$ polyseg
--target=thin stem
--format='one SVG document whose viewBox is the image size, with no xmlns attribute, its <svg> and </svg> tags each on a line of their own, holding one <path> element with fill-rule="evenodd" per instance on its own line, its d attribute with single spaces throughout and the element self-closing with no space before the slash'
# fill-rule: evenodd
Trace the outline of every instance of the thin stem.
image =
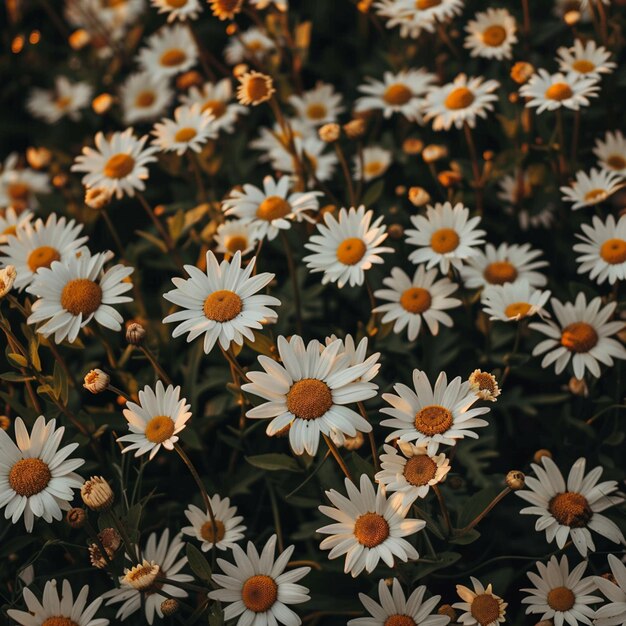
<svg viewBox="0 0 626 626">
<path fill-rule="evenodd" d="M 433 490 L 436 495 L 439 505 L 446 527 L 448 536 L 452 534 L 452 526 L 448 509 L 440 489 L 439 489 L 438 485 L 433 485 Z"/>
<path fill-rule="evenodd" d="M 296 312 L 296 320 L 297 330 L 299 335 L 303 335 L 303 326 L 301 304 L 300 294 L 296 269 L 293 256 L 286 233 L 281 228 L 280 233 L 284 248 L 287 260 L 289 273 L 291 278 Z"/>
<path fill-rule="evenodd" d="M 106 208 L 102 208 L 100 212 L 111 235 L 117 249 L 118 253 L 121 258 L 125 258 L 124 249 L 123 245 L 115 227 L 110 217 Z"/>
<path fill-rule="evenodd" d="M 578 143 L 580 131 L 581 113 L 580 109 L 575 111 L 574 122 L 574 128 L 572 136 L 571 153 L 570 161 L 573 168 L 576 162 L 578 147 Z"/>
<path fill-rule="evenodd" d="M 513 491 L 507 486 L 492 500 L 490 504 L 465 527 L 457 531 L 459 534 L 463 534 L 474 528 L 505 496 Z"/>
<path fill-rule="evenodd" d="M 300 567 L 307 566 L 313 569 L 320 571 L 323 569 L 320 563 L 315 561 L 307 560 L 296 560 L 288 562 L 287 567 Z"/>
<path fill-rule="evenodd" d="M 206 199 L 206 193 L 204 185 L 202 178 L 202 174 L 198 160 L 198 156 L 190 151 L 188 151 L 189 159 L 192 171 L 194 175 L 197 188 L 197 198 L 199 202 L 204 202 Z"/>
<path fill-rule="evenodd" d="M 607 17 L 602 0 L 597 0 L 596 5 L 600 19 L 600 27 L 602 39 L 606 48 L 609 45 L 608 38 Z"/>
<path fill-rule="evenodd" d="M 131 399 L 125 392 L 118 388 L 110 384 L 109 384 L 107 388 L 112 392 L 119 396 L 123 397 L 127 402 L 131 400 Z"/>
<path fill-rule="evenodd" d="M 476 199 L 476 208 L 479 215 L 483 215 L 483 203 L 482 182 L 479 162 L 477 153 L 472 134 L 471 129 L 466 122 L 464 125 L 464 131 L 466 140 L 472 163 L 472 167 L 474 179 L 474 184 Z"/>
<path fill-rule="evenodd" d="M 528 0 L 522 0 L 523 18 L 523 29 L 524 35 L 527 41 L 527 45 L 529 44 L 529 40 L 531 29 L 530 15 L 529 4 Z"/>
<path fill-rule="evenodd" d="M 72 385 L 75 389 L 79 389 L 79 385 L 75 377 L 70 370 L 65 361 L 57 349 L 53 341 L 49 341 L 48 345 L 53 355 L 55 360 L 59 365 L 62 369 L 70 381 Z"/>
<path fill-rule="evenodd" d="M 280 518 L 279 510 L 275 492 L 271 482 L 267 480 L 268 493 L 269 493 L 272 512 L 277 538 L 278 550 L 281 554 L 284 550 L 284 544 L 282 532 L 282 526 Z"/>
<path fill-rule="evenodd" d="M 248 380 L 245 372 L 238 362 L 236 358 L 229 349 L 225 351 L 220 344 L 220 349 L 223 355 L 226 359 L 230 365 L 236 372 L 242 381 L 245 382 Z"/>
<path fill-rule="evenodd" d="M 157 217 L 151 207 L 142 194 L 137 194 L 140 203 L 151 220 L 164 243 L 171 254 L 177 266 L 182 270 L 184 265 L 181 257 L 169 234 Z"/>
<path fill-rule="evenodd" d="M 333 455 L 338 464 L 345 475 L 350 481 L 354 482 L 350 472 L 345 462 L 341 456 L 336 446 L 330 437 L 322 432 L 322 435 L 329 449 Z"/>
<path fill-rule="evenodd" d="M 169 376 L 163 369 L 154 356 L 151 351 L 147 347 L 143 345 L 139 345 L 139 348 L 150 362 L 154 370 L 158 377 L 164 381 L 168 385 L 173 384 L 172 380 Z"/>
<path fill-rule="evenodd" d="M 348 191 L 349 202 L 351 207 L 356 207 L 356 199 L 354 187 L 348 164 L 341 146 L 337 140 L 334 144 L 335 150 L 339 160 L 346 183 Z"/>
<path fill-rule="evenodd" d="M 380 469 L 380 465 L 378 456 L 378 452 L 376 442 L 373 434 L 373 430 L 369 430 L 368 437 L 373 460 L 374 468 L 377 473 Z M 368 415 L 364 405 L 362 401 L 359 401 L 357 404 L 359 411 L 364 419 L 370 423 Z"/>
</svg>

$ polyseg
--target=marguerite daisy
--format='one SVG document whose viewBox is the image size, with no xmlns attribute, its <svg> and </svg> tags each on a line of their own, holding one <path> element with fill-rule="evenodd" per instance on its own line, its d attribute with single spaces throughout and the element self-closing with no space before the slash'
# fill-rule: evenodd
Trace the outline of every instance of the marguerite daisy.
<svg viewBox="0 0 626 626">
<path fill-rule="evenodd" d="M 224 56 L 228 64 L 233 66 L 246 61 L 252 61 L 256 65 L 261 64 L 266 56 L 270 53 L 276 50 L 276 45 L 272 38 L 268 36 L 267 30 L 256 27 L 252 27 L 238 33 L 238 37 L 230 37 L 224 49 Z"/>
<path fill-rule="evenodd" d="M 417 39 L 423 31 L 430 32 L 434 32 L 437 24 L 432 12 L 418 9 L 414 1 L 404 0 L 378 0 L 373 4 L 377 14 L 386 19 L 386 27 L 390 29 L 394 28 L 398 25 L 400 37 Z"/>
<path fill-rule="evenodd" d="M 562 199 L 566 202 L 572 202 L 572 210 L 576 210 L 588 206 L 594 206 L 604 201 L 625 185 L 623 177 L 618 173 L 601 169 L 592 168 L 588 175 L 585 171 L 580 171 L 576 173 L 574 182 L 569 186 L 563 186 L 559 189 L 563 194 Z"/>
<path fill-rule="evenodd" d="M 165 113 L 173 98 L 173 93 L 166 77 L 157 77 L 149 72 L 141 72 L 130 75 L 120 87 L 119 94 L 123 115 L 124 122 L 129 125 L 138 122 L 153 120 Z"/>
<path fill-rule="evenodd" d="M 342 105 L 342 98 L 341 94 L 336 93 L 334 87 L 329 84 L 325 84 L 320 82 L 311 90 L 305 92 L 300 95 L 293 95 L 289 97 L 289 102 L 296 112 L 297 117 L 304 122 L 316 126 L 336 121 L 339 115 L 344 109 Z"/>
<path fill-rule="evenodd" d="M 401 383 L 395 384 L 393 388 L 398 395 L 387 393 L 381 396 L 391 407 L 382 407 L 381 412 L 392 417 L 381 422 L 381 426 L 396 429 L 385 438 L 387 442 L 398 438 L 402 441 L 428 445 L 427 452 L 435 455 L 440 444 L 451 446 L 464 437 L 479 438 L 473 429 L 487 426 L 488 422 L 477 417 L 491 411 L 486 407 L 470 408 L 477 402 L 478 398 L 469 382 L 457 377 L 448 384 L 446 372 L 440 372 L 433 390 L 425 372 L 415 369 L 413 373 L 413 390 Z"/>
<path fill-rule="evenodd" d="M 530 464 L 537 478 L 526 476 L 526 489 L 515 491 L 517 495 L 532 505 L 523 509 L 520 513 L 540 516 L 534 528 L 539 531 L 546 530 L 546 538 L 549 543 L 555 540 L 560 550 L 570 537 L 582 557 L 587 556 L 588 551 L 595 551 L 595 546 L 590 531 L 592 530 L 616 543 L 624 543 L 624 536 L 616 524 L 600 513 L 610 507 L 623 502 L 623 498 L 609 495 L 619 489 L 616 481 L 598 482 L 603 470 L 599 465 L 585 476 L 586 459 L 580 457 L 571 468 L 566 483 L 559 469 L 552 459 L 544 455 L 541 459 L 542 465 Z"/>
<path fill-rule="evenodd" d="M 491 583 L 485 588 L 479 580 L 473 577 L 469 577 L 473 586 L 473 590 L 463 585 L 457 585 L 456 589 L 463 602 L 459 602 L 452 605 L 454 608 L 465 611 L 457 620 L 466 626 L 494 626 L 505 621 L 506 610 L 507 604 L 500 597 L 493 593 Z"/>
<path fill-rule="evenodd" d="M 512 58 L 512 49 L 517 40 L 515 18 L 505 9 L 498 9 L 490 8 L 485 11 L 477 13 L 473 19 L 469 21 L 465 29 L 468 34 L 465 40 L 464 47 L 469 49 L 471 57 L 480 57 L 500 60 Z"/>
<path fill-rule="evenodd" d="M 419 558 L 418 552 L 404 537 L 414 534 L 425 527 L 425 521 L 417 519 L 406 519 L 406 515 L 415 499 L 414 495 L 396 493 L 387 498 L 383 489 L 379 486 L 376 492 L 370 478 L 365 474 L 361 474 L 359 488 L 346 477 L 345 482 L 347 497 L 332 489 L 326 492 L 326 496 L 334 506 L 319 505 L 320 512 L 336 522 L 317 529 L 318 533 L 330 535 L 320 543 L 321 550 L 331 549 L 327 558 L 333 559 L 346 555 L 344 572 L 356 577 L 364 570 L 369 573 L 373 572 L 381 559 L 390 567 L 394 567 L 395 557 L 403 562 Z"/>
<path fill-rule="evenodd" d="M 34 88 L 29 95 L 26 105 L 29 111 L 33 116 L 43 120 L 49 124 L 53 124 L 66 116 L 73 121 L 80 120 L 80 110 L 89 105 L 93 90 L 89 84 L 84 82 L 71 83 L 65 76 L 57 76 L 55 80 L 55 87 L 53 91 Z"/>
<path fill-rule="evenodd" d="M 155 124 L 152 133 L 155 137 L 153 144 L 159 147 L 163 152 L 175 151 L 179 156 L 190 150 L 197 153 L 201 151 L 204 144 L 209 140 L 217 137 L 217 133 L 213 123 L 213 116 L 208 112 L 202 112 L 200 105 L 196 104 L 189 106 L 183 105 L 176 108 L 174 112 L 174 119 L 164 119 L 159 123 Z"/>
<path fill-rule="evenodd" d="M 196 20 L 202 9 L 199 0 L 151 0 L 152 6 L 157 9 L 159 14 L 167 14 L 167 22 L 170 23 L 175 21 Z"/>
<path fill-rule="evenodd" d="M 597 587 L 610 601 L 595 611 L 594 626 L 611 626 L 622 625 L 626 623 L 626 567 L 616 555 L 608 554 L 608 561 L 614 581 L 608 580 L 604 577 L 594 576 L 593 581 Z"/>
<path fill-rule="evenodd" d="M 147 40 L 147 45 L 140 50 L 137 59 L 143 71 L 151 73 L 155 78 L 170 77 L 185 71 L 194 66 L 198 57 L 198 50 L 188 28 L 181 24 L 177 24 L 173 26 L 165 26 L 150 36 Z"/>
<path fill-rule="evenodd" d="M 206 273 L 192 265 L 185 265 L 185 271 L 190 275 L 188 279 L 176 277 L 171 280 L 176 288 L 164 294 L 165 299 L 181 307 L 180 311 L 167 315 L 163 323 L 180 322 L 174 330 L 172 336 L 176 337 L 187 333 L 187 343 L 204 334 L 204 351 L 208 354 L 218 340 L 224 350 L 228 349 L 232 340 L 238 345 L 242 345 L 245 337 L 253 341 L 254 337 L 253 329 L 261 329 L 263 320 L 275 318 L 277 314 L 268 307 L 281 305 L 276 297 L 258 293 L 274 278 L 274 274 L 266 272 L 252 275 L 256 258 L 252 258 L 245 268 L 241 268 L 241 254 L 238 250 L 230 261 L 223 260 L 219 265 L 213 252 L 206 252 Z"/>
<path fill-rule="evenodd" d="M 537 314 L 541 316 L 547 314 L 543 309 L 550 296 L 550 291 L 541 291 L 531 286 L 525 278 L 514 283 L 506 283 L 502 285 L 491 285 L 485 288 L 482 294 L 482 307 L 485 313 L 493 320 L 498 320 L 507 322 L 518 321 Z"/>
<path fill-rule="evenodd" d="M 594 155 L 598 158 L 599 165 L 604 169 L 618 173 L 626 178 L 626 140 L 620 131 L 610 132 L 610 131 L 605 134 L 604 140 L 597 139 L 593 151 Z"/>
<path fill-rule="evenodd" d="M 221 20 L 233 20 L 235 15 L 241 12 L 243 4 L 243 0 L 209 0 L 209 3 L 214 16 Z"/>
<path fill-rule="evenodd" d="M 392 162 L 392 152 L 377 146 L 371 146 L 363 149 L 360 156 L 354 158 L 354 177 L 358 180 L 362 179 L 363 181 L 368 182 L 385 174 Z M 363 162 L 361 165 L 361 157 Z"/>
<path fill-rule="evenodd" d="M 217 245 L 216 251 L 226 255 L 233 255 L 239 251 L 243 255 L 247 254 L 254 250 L 255 245 L 258 239 L 256 228 L 252 223 L 242 220 L 237 219 L 226 221 L 218 227 L 215 236 L 215 241 Z"/>
<path fill-rule="evenodd" d="M 19 158 L 17 153 L 11 153 L 6 159 L 0 173 L 0 208 L 13 207 L 17 209 L 35 208 L 38 204 L 36 194 L 48 194 L 50 190 L 49 176 L 45 173 L 35 171 L 28 167 L 19 167 Z"/>
<path fill-rule="evenodd" d="M 20 212 L 16 211 L 14 207 L 9 207 L 3 210 L 0 210 L 0 244 L 5 244 L 10 236 L 15 236 L 18 230 L 30 223 L 33 217 L 33 213 L 27 209 Z"/>
<path fill-rule="evenodd" d="M 546 110 L 551 111 L 561 108 L 577 110 L 584 106 L 590 106 L 589 98 L 598 96 L 599 86 L 595 77 L 584 77 L 579 74 L 569 73 L 565 74 L 561 73 L 551 74 L 544 69 L 539 69 L 528 82 L 520 87 L 519 91 L 522 96 L 527 99 L 526 106 L 532 108 L 537 108 L 538 115 Z"/>
<path fill-rule="evenodd" d="M 557 51 L 557 59 L 560 71 L 564 73 L 573 73 L 588 77 L 594 77 L 598 78 L 601 74 L 610 73 L 616 68 L 616 64 L 609 61 L 611 54 L 607 49 L 602 46 L 598 46 L 594 40 L 590 39 L 583 43 L 581 39 L 576 39 L 572 48 L 561 47 Z"/>
</svg>

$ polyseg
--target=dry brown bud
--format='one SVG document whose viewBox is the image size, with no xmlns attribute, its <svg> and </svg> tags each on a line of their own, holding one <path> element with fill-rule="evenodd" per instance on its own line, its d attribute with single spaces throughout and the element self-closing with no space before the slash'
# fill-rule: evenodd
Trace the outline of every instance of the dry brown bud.
<svg viewBox="0 0 626 626">
<path fill-rule="evenodd" d="M 77 529 L 81 528 L 84 524 L 86 520 L 86 514 L 84 509 L 78 507 L 74 507 L 67 511 L 65 519 L 68 524 L 71 528 Z"/>
</svg>

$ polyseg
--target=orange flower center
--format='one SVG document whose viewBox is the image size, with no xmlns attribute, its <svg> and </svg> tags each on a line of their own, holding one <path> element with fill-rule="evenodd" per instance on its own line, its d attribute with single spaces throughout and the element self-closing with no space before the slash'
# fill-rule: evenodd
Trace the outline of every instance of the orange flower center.
<svg viewBox="0 0 626 626">
<path fill-rule="evenodd" d="M 600 202 L 606 198 L 607 194 L 606 190 L 598 188 L 599 189 L 594 189 L 587 192 L 584 197 L 584 200 L 589 203 L 596 203 Z"/>
<path fill-rule="evenodd" d="M 413 94 L 407 86 L 401 83 L 396 83 L 389 86 L 386 90 L 383 96 L 383 100 L 390 105 L 396 105 L 400 106 L 406 104 L 411 98 Z"/>
<path fill-rule="evenodd" d="M 504 310 L 505 315 L 510 319 L 515 318 L 519 316 L 520 318 L 524 317 L 528 314 L 531 309 L 531 304 L 524 302 L 515 302 L 517 303 L 512 303 L 506 306 Z"/>
<path fill-rule="evenodd" d="M 483 275 L 486 281 L 491 284 L 500 285 L 504 284 L 508 282 L 512 282 L 517 278 L 518 274 L 517 270 L 514 265 L 507 261 L 498 261 L 488 264 L 483 273 Z"/>
<path fill-rule="evenodd" d="M 403 292 L 400 298 L 400 305 L 407 311 L 414 314 L 422 313 L 429 309 L 431 305 L 432 299 L 429 291 L 419 287 L 411 287 Z"/>
<path fill-rule="evenodd" d="M 626 159 L 620 155 L 615 154 L 610 156 L 607 160 L 607 165 L 609 165 L 612 169 L 619 170 L 626 168 Z"/>
<path fill-rule="evenodd" d="M 556 611 L 561 612 L 569 611 L 574 605 L 576 599 L 574 594 L 568 587 L 561 586 L 550 590 L 547 595 L 547 602 L 550 607 L 551 608 Z"/>
<path fill-rule="evenodd" d="M 580 73 L 586 74 L 594 71 L 596 67 L 594 63 L 586 59 L 579 59 L 572 64 L 572 68 L 576 71 Z"/>
<path fill-rule="evenodd" d="M 609 264 L 620 264 L 626 262 L 626 242 L 625 240 L 614 238 L 616 239 L 609 239 L 603 243 L 600 249 L 600 255 L 603 260 Z"/>
<path fill-rule="evenodd" d="M 184 7 L 187 3 L 187 0 L 166 0 L 166 4 L 170 7 L 175 9 Z"/>
<path fill-rule="evenodd" d="M 67 107 L 71 104 L 72 100 L 70 97 L 66 96 L 65 97 L 61 97 L 56 99 L 55 103 L 58 109 L 64 109 Z"/>
<path fill-rule="evenodd" d="M 270 97 L 270 89 L 267 78 L 264 76 L 251 76 L 246 82 L 246 89 L 249 100 L 253 102 L 261 102 Z"/>
<path fill-rule="evenodd" d="M 15 235 L 17 231 L 17 225 L 14 224 L 9 226 L 1 233 L 4 235 Z"/>
<path fill-rule="evenodd" d="M 31 497 L 43 491 L 48 485 L 52 477 L 49 466 L 39 458 L 28 458 L 17 461 L 11 468 L 8 475 L 9 485 L 14 492 L 23 497 Z"/>
<path fill-rule="evenodd" d="M 243 303 L 240 297 L 232 291 L 228 290 L 218 290 L 209 295 L 205 300 L 203 307 L 203 311 L 207 319 L 223 323 L 232 320 L 242 311 Z"/>
<path fill-rule="evenodd" d="M 27 184 L 20 182 L 9 183 L 7 190 L 9 197 L 13 200 L 19 200 L 23 201 L 27 200 L 30 190 L 29 186 Z"/>
<path fill-rule="evenodd" d="M 189 127 L 185 127 L 179 129 L 176 133 L 174 138 L 176 142 L 180 142 L 185 143 L 190 141 L 197 135 L 197 131 L 193 128 Z"/>
<path fill-rule="evenodd" d="M 560 524 L 574 528 L 578 528 L 585 527 L 592 517 L 593 512 L 586 498 L 580 493 L 567 491 L 556 495 L 549 501 L 548 510 L 556 520 Z"/>
<path fill-rule="evenodd" d="M 481 626 L 486 626 L 491 623 L 497 621 L 500 612 L 499 607 L 499 602 L 493 595 L 484 593 L 476 596 L 472 602 L 470 612 L 471 614 Z"/>
<path fill-rule="evenodd" d="M 365 243 L 360 238 L 352 237 L 344 240 L 337 248 L 336 254 L 338 261 L 346 265 L 355 265 L 362 259 L 367 249 Z"/>
<path fill-rule="evenodd" d="M 175 67 L 181 65 L 185 61 L 187 57 L 186 53 L 182 50 L 177 48 L 173 48 L 164 52 L 160 59 L 160 65 L 167 67 Z"/>
<path fill-rule="evenodd" d="M 306 114 L 309 119 L 318 120 L 324 119 L 327 114 L 327 108 L 323 104 L 319 103 L 314 103 L 309 105 L 306 111 Z"/>
<path fill-rule="evenodd" d="M 77 623 L 69 618 L 60 616 L 55 616 L 47 618 L 42 622 L 41 626 L 79 626 Z"/>
<path fill-rule="evenodd" d="M 270 222 L 284 217 L 291 213 L 292 209 L 291 205 L 283 198 L 279 196 L 269 196 L 263 200 L 257 209 L 256 216 L 260 219 Z"/>
<path fill-rule="evenodd" d="M 368 512 L 358 517 L 355 523 L 354 530 L 354 535 L 358 542 L 368 548 L 373 548 L 381 544 L 388 538 L 390 533 L 389 524 L 382 515 L 376 513 Z"/>
<path fill-rule="evenodd" d="M 433 250 L 439 254 L 445 254 L 454 251 L 459 246 L 460 240 L 459 236 L 455 230 L 450 228 L 443 228 L 436 231 L 432 234 L 430 243 Z"/>
<path fill-rule="evenodd" d="M 265 575 L 256 575 L 247 579 L 242 588 L 242 601 L 248 610 L 258 613 L 262 613 L 267 611 L 273 606 L 277 599 L 278 593 L 278 586 L 272 577 Z"/>
<path fill-rule="evenodd" d="M 414 424 L 416 430 L 425 435 L 430 436 L 446 432 L 453 425 L 453 417 L 451 412 L 444 407 L 437 405 L 430 405 L 423 408 L 415 415 Z"/>
<path fill-rule="evenodd" d="M 234 254 L 239 251 L 243 252 L 248 246 L 248 242 L 247 238 L 241 235 L 233 235 L 235 236 L 228 237 L 225 241 L 225 247 L 229 252 Z"/>
<path fill-rule="evenodd" d="M 86 317 L 94 313 L 98 308 L 102 301 L 102 289 L 97 283 L 88 279 L 81 278 L 70 280 L 62 290 L 60 299 L 61 305 L 68 312 L 75 316 L 81 314 Z"/>
<path fill-rule="evenodd" d="M 156 94 L 152 91 L 146 91 L 139 92 L 135 100 L 135 106 L 139 108 L 146 108 L 152 106 L 156 99 Z"/>
<path fill-rule="evenodd" d="M 109 158 L 109 159 L 105 165 L 103 172 L 108 178 L 119 179 L 126 177 L 132 172 L 135 164 L 134 158 L 128 154 L 123 153 L 119 153 Z"/>
<path fill-rule="evenodd" d="M 411 485 L 418 486 L 422 486 L 427 484 L 436 477 L 437 465 L 428 455 L 419 455 L 410 458 L 405 465 L 403 474 L 405 478 Z"/>
<path fill-rule="evenodd" d="M 49 268 L 54 261 L 58 261 L 61 258 L 59 253 L 56 249 L 49 246 L 42 246 L 33 250 L 29 255 L 27 263 L 31 271 L 35 272 L 42 267 Z"/>
<path fill-rule="evenodd" d="M 366 163 L 364 169 L 366 174 L 370 176 L 374 176 L 380 173 L 384 166 L 380 161 L 371 161 Z"/>
<path fill-rule="evenodd" d="M 576 322 L 567 326 L 562 330 L 561 341 L 562 345 L 572 352 L 581 353 L 589 352 L 598 342 L 598 336 L 593 326 L 584 322 Z"/>
<path fill-rule="evenodd" d="M 496 392 L 497 387 L 497 383 L 495 377 L 491 374 L 487 372 L 481 372 L 473 375 L 472 374 L 470 382 L 474 385 L 477 385 L 479 391 L 486 391 L 492 394 Z"/>
<path fill-rule="evenodd" d="M 488 46 L 493 47 L 497 47 L 501 45 L 506 39 L 507 35 L 506 29 L 499 25 L 493 25 L 488 27 L 483 31 L 482 36 L 483 43 Z"/>
<path fill-rule="evenodd" d="M 163 415 L 159 415 L 152 418 L 147 424 L 145 428 L 145 437 L 151 442 L 155 444 L 160 444 L 169 439 L 174 434 L 175 424 L 171 417 Z"/>
<path fill-rule="evenodd" d="M 211 543 L 216 543 L 220 541 L 224 538 L 225 534 L 225 527 L 222 521 L 215 519 L 215 530 L 210 520 L 204 523 L 201 528 L 200 533 L 203 539 Z M 217 538 L 215 541 L 215 534 Z"/>
<path fill-rule="evenodd" d="M 475 101 L 475 97 L 471 90 L 465 87 L 459 87 L 452 90 L 445 99 L 444 104 L 448 109 L 455 110 L 463 109 L 468 107 Z"/>
<path fill-rule="evenodd" d="M 208 100 L 203 104 L 202 109 L 203 112 L 207 111 L 211 113 L 216 119 L 222 117 L 226 111 L 227 107 L 226 103 L 219 100 Z"/>
<path fill-rule="evenodd" d="M 407 615 L 393 614 L 388 617 L 385 621 L 383 626 L 416 626 L 416 623 L 413 618 Z"/>
<path fill-rule="evenodd" d="M 559 101 L 563 101 L 567 99 L 572 97 L 573 93 L 571 87 L 566 83 L 561 82 L 552 84 L 545 92 L 545 97 L 549 99 Z"/>
<path fill-rule="evenodd" d="M 318 379 L 312 378 L 308 378 L 297 381 L 293 384 L 287 394 L 287 409 L 298 418 L 306 420 L 316 419 L 321 417 L 332 407 L 333 403 L 332 392 L 326 383 Z"/>
<path fill-rule="evenodd" d="M 438 6 L 441 4 L 442 0 L 416 0 L 415 5 L 417 9 L 424 10 Z"/>
</svg>

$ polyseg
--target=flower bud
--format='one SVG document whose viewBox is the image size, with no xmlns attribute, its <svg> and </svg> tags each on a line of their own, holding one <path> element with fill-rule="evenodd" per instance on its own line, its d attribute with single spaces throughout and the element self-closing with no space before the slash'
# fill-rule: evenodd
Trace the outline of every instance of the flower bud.
<svg viewBox="0 0 626 626">
<path fill-rule="evenodd" d="M 327 143 L 331 143 L 336 141 L 340 138 L 341 129 L 339 125 L 335 123 L 329 123 L 322 126 L 319 130 L 319 136 L 321 140 Z"/>
<path fill-rule="evenodd" d="M 202 85 L 203 81 L 202 75 L 198 72 L 194 70 L 186 72 L 176 78 L 176 86 L 179 91 L 184 91 L 188 90 L 191 86 L 198 86 Z"/>
<path fill-rule="evenodd" d="M 545 449 L 539 449 L 534 453 L 533 457 L 533 461 L 538 464 L 540 463 L 542 458 L 545 457 L 552 459 L 552 454 L 549 450 Z"/>
<path fill-rule="evenodd" d="M 531 77 L 534 73 L 535 69 L 533 65 L 527 62 L 518 62 L 514 64 L 511 70 L 510 75 L 513 81 L 520 85 L 525 84 Z"/>
<path fill-rule="evenodd" d="M 411 155 L 415 155 L 420 153 L 424 149 L 424 144 L 422 140 L 415 138 L 408 138 L 404 140 L 402 145 L 402 149 L 405 154 Z"/>
<path fill-rule="evenodd" d="M 110 376 L 100 369 L 92 369 L 85 375 L 83 387 L 95 395 L 106 390 L 110 382 Z"/>
<path fill-rule="evenodd" d="M 128 325 L 126 331 L 126 340 L 129 344 L 133 345 L 137 345 L 141 344 L 146 334 L 146 330 L 140 323 L 133 322 Z"/>
<path fill-rule="evenodd" d="M 6 415 L 0 415 L 0 429 L 6 431 L 10 428 L 11 424 L 11 422 L 10 418 Z"/>
<path fill-rule="evenodd" d="M 113 98 L 110 94 L 106 93 L 102 93 L 94 98 L 92 102 L 92 108 L 96 114 L 101 115 L 107 112 L 111 107 L 113 103 Z"/>
<path fill-rule="evenodd" d="M 35 147 L 28 147 L 26 153 L 26 158 L 29 165 L 33 168 L 39 170 L 45 168 L 50 163 L 52 156 L 51 152 L 47 149 L 42 147 L 39 148 Z"/>
<path fill-rule="evenodd" d="M 85 205 L 95 210 L 99 210 L 105 207 L 110 203 L 111 195 L 108 189 L 96 187 L 96 188 L 87 189 L 84 200 Z"/>
<path fill-rule="evenodd" d="M 433 163 L 448 156 L 448 150 L 446 146 L 442 145 L 430 144 L 423 149 L 422 154 L 422 158 L 426 164 Z"/>
<path fill-rule="evenodd" d="M 79 50 L 85 47 L 90 41 L 91 37 L 87 31 L 83 29 L 79 29 L 70 34 L 69 39 L 69 43 L 73 50 Z"/>
<path fill-rule="evenodd" d="M 450 622 L 454 623 L 457 618 L 457 613 L 451 605 L 447 604 L 442 604 L 439 608 L 437 612 L 439 615 L 446 616 L 450 618 Z"/>
<path fill-rule="evenodd" d="M 441 185 L 445 188 L 449 188 L 457 185 L 461 182 L 462 178 L 461 174 L 454 170 L 446 170 L 439 173 L 437 177 Z"/>
<path fill-rule="evenodd" d="M 95 511 L 103 511 L 109 509 L 113 502 L 114 496 L 113 492 L 108 482 L 102 476 L 93 476 L 81 486 L 81 496 L 85 505 Z"/>
<path fill-rule="evenodd" d="M 411 203 L 412 204 L 417 207 L 421 207 L 430 202 L 431 198 L 430 194 L 422 187 L 414 186 L 409 189 L 408 194 L 408 198 Z"/>
<path fill-rule="evenodd" d="M 345 124 L 344 123 L 343 129 L 345 133 L 348 138 L 353 140 L 361 138 L 365 134 L 366 125 L 364 119 L 356 118 Z"/>
<path fill-rule="evenodd" d="M 161 611 L 165 617 L 171 616 L 179 610 L 180 605 L 177 599 L 171 598 L 166 598 L 161 604 Z"/>
<path fill-rule="evenodd" d="M 524 488 L 525 484 L 525 477 L 524 473 L 518 470 L 512 470 L 507 473 L 506 480 L 506 485 L 512 490 L 516 491 Z"/>
<path fill-rule="evenodd" d="M 354 437 L 349 436 L 345 436 L 344 441 L 343 448 L 350 451 L 356 450 L 362 447 L 365 441 L 363 433 L 358 430 Z"/>
<path fill-rule="evenodd" d="M 123 581 L 134 588 L 140 591 L 146 591 L 151 588 L 160 572 L 160 567 L 154 561 L 150 562 L 144 559 L 142 564 L 135 566 L 129 570 L 127 568 L 124 572 Z"/>
<path fill-rule="evenodd" d="M 0 298 L 2 298 L 8 294 L 11 290 L 14 284 L 17 275 L 15 267 L 12 265 L 7 265 L 6 267 L 0 270 Z"/>
<path fill-rule="evenodd" d="M 68 525 L 72 528 L 77 529 L 82 528 L 86 520 L 86 514 L 84 509 L 78 507 L 74 507 L 67 511 L 65 518 Z"/>
<path fill-rule="evenodd" d="M 568 388 L 570 392 L 574 395 L 582 397 L 588 397 L 589 393 L 588 387 L 584 379 L 579 379 L 575 377 L 571 377 L 568 384 Z"/>
</svg>

